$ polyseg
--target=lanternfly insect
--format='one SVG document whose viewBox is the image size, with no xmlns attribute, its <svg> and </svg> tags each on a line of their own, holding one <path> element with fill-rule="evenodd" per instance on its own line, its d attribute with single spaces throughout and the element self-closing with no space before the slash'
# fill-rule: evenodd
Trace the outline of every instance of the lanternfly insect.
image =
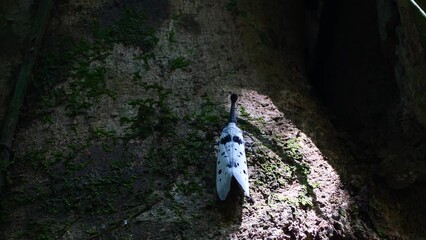
<svg viewBox="0 0 426 240">
<path fill-rule="evenodd" d="M 245 195 L 249 197 L 249 192 L 248 173 L 244 142 L 242 130 L 237 127 L 235 110 L 238 97 L 236 94 L 231 94 L 231 106 L 229 123 L 227 125 L 222 131 L 218 145 L 216 183 L 218 195 L 221 200 L 225 200 L 230 190 L 232 177 L 235 178 L 243 190 Z"/>
</svg>

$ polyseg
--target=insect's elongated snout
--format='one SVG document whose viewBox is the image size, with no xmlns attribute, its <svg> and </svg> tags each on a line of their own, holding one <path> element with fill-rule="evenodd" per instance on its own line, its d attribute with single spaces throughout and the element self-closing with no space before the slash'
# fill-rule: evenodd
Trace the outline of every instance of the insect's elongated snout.
<svg viewBox="0 0 426 240">
<path fill-rule="evenodd" d="M 238 98 L 238 95 L 234 93 L 232 93 L 230 98 L 231 100 L 231 104 L 235 104 Z"/>
<path fill-rule="evenodd" d="M 231 100 L 231 104 L 230 115 L 229 122 L 237 123 L 236 113 L 235 108 L 236 110 L 236 102 L 238 98 L 238 95 L 234 93 L 232 93 L 230 98 Z"/>
</svg>

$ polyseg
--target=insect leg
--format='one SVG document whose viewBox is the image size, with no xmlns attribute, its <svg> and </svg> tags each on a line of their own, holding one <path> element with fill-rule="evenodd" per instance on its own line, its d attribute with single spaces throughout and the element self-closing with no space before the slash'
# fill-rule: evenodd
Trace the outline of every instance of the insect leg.
<svg viewBox="0 0 426 240">
<path fill-rule="evenodd" d="M 206 157 L 205 159 L 204 157 L 204 161 L 205 161 L 209 160 L 210 156 L 211 153 L 214 147 L 215 146 L 219 145 L 219 141 L 218 141 L 214 144 L 212 144 L 210 148 Z"/>
<path fill-rule="evenodd" d="M 254 142 L 256 142 L 252 135 L 253 134 L 248 133 L 250 132 L 243 131 L 243 132 L 246 136 L 250 137 L 251 141 L 252 142 L 245 142 L 245 146 L 248 147 L 250 147 L 251 151 L 255 156 L 256 154 L 254 150 L 253 145 L 257 144 Z"/>
<path fill-rule="evenodd" d="M 251 143 L 249 142 L 245 142 L 246 147 L 249 147 L 251 149 L 252 155 L 253 153 L 256 157 L 256 152 L 255 152 L 253 147 Z"/>
</svg>

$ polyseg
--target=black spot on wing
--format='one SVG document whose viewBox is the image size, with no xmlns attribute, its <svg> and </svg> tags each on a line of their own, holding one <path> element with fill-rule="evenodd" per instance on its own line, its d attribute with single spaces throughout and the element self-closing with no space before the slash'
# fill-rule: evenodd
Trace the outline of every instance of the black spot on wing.
<svg viewBox="0 0 426 240">
<path fill-rule="evenodd" d="M 235 142 L 241 145 L 243 143 L 241 139 L 237 136 L 234 136 L 233 138 L 233 142 Z"/>
<path fill-rule="evenodd" d="M 230 163 L 228 163 L 227 166 L 229 168 L 231 168 L 232 167 Z"/>
<path fill-rule="evenodd" d="M 244 172 L 242 173 L 247 174 L 245 170 L 242 171 Z"/>
<path fill-rule="evenodd" d="M 223 145 L 231 141 L 231 135 L 229 134 L 227 135 L 220 140 L 220 144 L 224 144 Z"/>
<path fill-rule="evenodd" d="M 241 152 L 238 153 L 241 155 L 243 155 L 243 153 Z"/>
<path fill-rule="evenodd" d="M 221 155 L 224 156 L 225 152 L 222 152 Z"/>
<path fill-rule="evenodd" d="M 218 164 L 219 166 L 220 162 L 219 160 L 217 164 Z"/>
<path fill-rule="evenodd" d="M 222 172 L 221 168 L 218 172 L 218 174 L 221 174 Z"/>
</svg>

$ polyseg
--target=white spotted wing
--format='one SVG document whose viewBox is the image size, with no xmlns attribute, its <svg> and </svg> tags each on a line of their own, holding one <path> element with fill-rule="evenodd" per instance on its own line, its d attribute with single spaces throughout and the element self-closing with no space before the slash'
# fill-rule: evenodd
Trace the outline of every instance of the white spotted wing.
<svg viewBox="0 0 426 240">
<path fill-rule="evenodd" d="M 249 197 L 249 192 L 248 173 L 243 136 L 242 135 L 242 131 L 237 127 L 235 123 L 229 123 L 223 130 L 220 137 L 218 150 L 216 180 L 217 191 L 220 199 L 225 200 L 230 190 L 232 177 L 236 177 L 235 178 L 243 190 L 245 195 Z"/>
</svg>

